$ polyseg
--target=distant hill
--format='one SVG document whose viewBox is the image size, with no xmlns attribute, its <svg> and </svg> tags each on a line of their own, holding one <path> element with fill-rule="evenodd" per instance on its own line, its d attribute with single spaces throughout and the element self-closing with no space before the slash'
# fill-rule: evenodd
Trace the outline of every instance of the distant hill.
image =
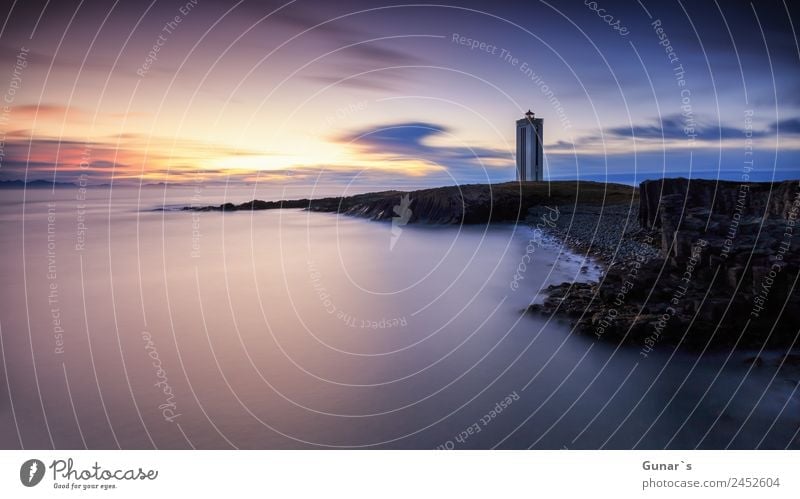
<svg viewBox="0 0 800 499">
<path fill-rule="evenodd" d="M 21 180 L 14 180 L 10 181 L 0 181 L 0 189 L 19 188 L 42 188 L 65 187 L 74 187 L 75 183 L 61 182 L 55 182 L 44 180 L 34 180 L 26 182 Z"/>
</svg>

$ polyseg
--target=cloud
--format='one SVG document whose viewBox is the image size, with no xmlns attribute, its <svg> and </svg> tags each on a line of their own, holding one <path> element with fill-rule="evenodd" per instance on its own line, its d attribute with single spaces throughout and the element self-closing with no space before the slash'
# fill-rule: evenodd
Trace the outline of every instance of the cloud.
<svg viewBox="0 0 800 499">
<path fill-rule="evenodd" d="M 784 119 L 770 125 L 770 129 L 773 133 L 778 132 L 782 134 L 800 134 L 800 118 L 791 118 L 789 119 Z"/>
<path fill-rule="evenodd" d="M 545 148 L 549 151 L 573 151 L 577 145 L 575 143 L 562 140 L 560 140 L 555 143 L 551 144 L 546 144 Z"/>
<path fill-rule="evenodd" d="M 680 115 L 670 115 L 650 122 L 628 126 L 606 128 L 604 132 L 612 138 L 627 138 L 663 140 L 687 139 L 687 133 L 686 126 L 693 126 Z M 694 131 L 697 135 L 696 140 L 717 143 L 721 140 L 742 140 L 745 136 L 746 131 L 744 127 L 739 128 L 722 124 L 709 124 L 709 120 L 695 117 Z M 751 130 L 751 138 L 756 139 L 774 137 L 777 132 L 783 135 L 800 135 L 800 118 L 790 118 L 771 123 L 765 128 Z M 560 144 L 557 148 L 562 149 L 565 144 Z M 582 141 L 578 140 L 576 145 Z"/>
<path fill-rule="evenodd" d="M 304 36 L 310 36 L 323 41 L 324 52 L 335 51 L 313 65 L 302 78 L 327 85 L 332 84 L 363 90 L 375 90 L 382 91 L 398 89 L 399 78 L 397 74 L 390 75 L 382 71 L 377 71 L 355 78 L 351 76 L 370 71 L 395 66 L 425 65 L 429 62 L 413 52 L 387 47 L 385 41 L 374 41 L 374 36 L 361 29 L 353 27 L 350 23 L 352 18 L 332 20 L 335 16 L 328 18 L 323 16 L 317 17 L 292 9 L 283 9 L 276 14 L 275 20 L 290 28 L 302 31 L 312 29 Z"/>
<path fill-rule="evenodd" d="M 252 175 L 254 170 L 237 168 L 215 168 L 208 166 L 211 158 L 223 163 L 226 159 L 247 156 L 269 156 L 271 152 L 232 148 L 223 145 L 193 140 L 179 140 L 161 137 L 149 137 L 137 134 L 122 134 L 100 137 L 88 142 L 70 138 L 56 138 L 44 136 L 31 136 L 30 130 L 19 130 L 7 133 L 0 160 L 0 180 L 37 179 L 53 179 L 54 174 L 57 181 L 74 182 L 83 173 L 95 182 L 108 182 L 112 175 L 117 179 L 138 179 L 142 177 L 148 180 L 179 176 L 199 176 L 203 179 L 230 176 Z"/>
<path fill-rule="evenodd" d="M 359 131 L 343 138 L 373 150 L 379 150 L 383 152 L 393 152 L 404 153 L 431 149 L 422 142 L 428 138 L 445 133 L 451 133 L 446 126 L 425 122 L 405 122 L 380 126 Z"/>
<path fill-rule="evenodd" d="M 444 139 L 451 142 L 456 142 L 457 138 L 449 127 L 435 123 L 421 122 L 401 122 L 367 128 L 336 138 L 341 142 L 345 142 L 359 148 L 363 154 L 385 160 L 414 160 L 440 166 L 455 176 L 473 176 L 477 179 L 488 176 L 499 168 L 503 168 L 503 173 L 508 174 L 509 168 L 513 168 L 513 157 L 510 151 L 481 147 L 472 147 L 467 144 L 455 146 L 431 144 L 432 139 Z"/>
<path fill-rule="evenodd" d="M 41 103 L 43 104 L 32 104 L 16 105 L 11 108 L 12 115 L 16 121 L 24 120 L 30 121 L 35 119 L 38 120 L 64 121 L 68 119 L 71 124 L 77 121 L 83 121 L 87 119 L 89 115 L 83 110 L 74 106 L 71 107 L 57 104 Z"/>
<path fill-rule="evenodd" d="M 350 43 L 343 40 L 340 44 L 334 46 L 333 50 L 342 47 L 347 47 L 322 59 L 311 67 L 308 73 L 303 75 L 304 79 L 311 81 L 320 82 L 326 85 L 333 84 L 364 90 L 396 90 L 409 80 L 408 71 L 388 70 L 384 68 L 426 65 L 427 61 L 413 54 L 379 45 L 378 42 Z"/>
<path fill-rule="evenodd" d="M 320 19 L 309 15 L 304 11 L 293 9 L 281 9 L 273 18 L 274 20 L 292 28 L 298 29 L 302 31 L 313 28 L 310 33 L 327 36 L 335 36 L 341 38 L 345 38 L 359 35 L 361 33 L 358 29 L 348 26 L 346 21 L 340 20 L 331 21 L 328 19 Z"/>
<path fill-rule="evenodd" d="M 694 131 L 689 133 L 697 133 L 697 140 L 741 139 L 744 135 L 745 129 L 715 124 L 711 125 L 703 123 L 695 116 L 694 123 L 688 122 L 682 115 L 669 115 L 645 124 L 635 124 L 630 126 L 614 127 L 606 129 L 607 134 L 619 137 L 634 137 L 638 139 L 687 139 L 687 127 L 693 127 Z M 767 132 L 754 130 L 752 135 L 759 138 Z"/>
<path fill-rule="evenodd" d="M 381 73 L 373 73 L 356 77 L 348 77 L 352 75 L 346 75 L 343 73 L 335 75 L 311 75 L 303 77 L 307 80 L 318 82 L 326 86 L 330 85 L 334 86 L 345 87 L 361 90 L 368 90 L 385 91 L 392 90 L 397 88 L 397 79 L 389 77 Z"/>
</svg>

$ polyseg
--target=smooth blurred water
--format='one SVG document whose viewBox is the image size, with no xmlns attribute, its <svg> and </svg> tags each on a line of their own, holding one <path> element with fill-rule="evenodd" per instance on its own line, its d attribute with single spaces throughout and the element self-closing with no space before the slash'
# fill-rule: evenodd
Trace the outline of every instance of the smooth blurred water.
<svg viewBox="0 0 800 499">
<path fill-rule="evenodd" d="M 154 211 L 161 207 L 308 196 L 310 192 L 283 192 L 263 186 L 222 190 L 185 188 L 91 188 L 84 204 L 75 188 L 0 191 L 0 272 L 3 284 L 0 317 L 3 368 L 0 377 L 0 448 L 301 448 L 318 446 L 416 448 L 589 448 L 798 447 L 799 410 L 796 369 L 774 367 L 781 352 L 766 353 L 764 365 L 753 367 L 744 361 L 752 352 L 690 354 L 661 345 L 646 359 L 634 347 L 621 348 L 570 332 L 569 324 L 521 313 L 546 284 L 597 277 L 593 266 L 581 273 L 582 257 L 566 253 L 554 242 L 538 243 L 516 291 L 510 285 L 532 236 L 527 226 L 459 227 L 403 226 L 298 210 L 222 213 Z M 81 221 L 85 227 L 85 244 L 76 248 Z"/>
</svg>

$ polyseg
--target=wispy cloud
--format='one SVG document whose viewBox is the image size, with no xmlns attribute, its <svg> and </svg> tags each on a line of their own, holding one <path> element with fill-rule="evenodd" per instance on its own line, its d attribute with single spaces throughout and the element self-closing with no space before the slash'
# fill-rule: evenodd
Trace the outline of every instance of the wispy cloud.
<svg viewBox="0 0 800 499">
<path fill-rule="evenodd" d="M 781 120 L 770 125 L 770 130 L 773 134 L 775 133 L 788 134 L 795 134 L 800 135 L 800 118 L 792 118 L 788 119 Z"/>
<path fill-rule="evenodd" d="M 547 152 L 557 154 L 587 153 L 592 154 L 613 153 L 632 150 L 632 140 L 636 140 L 637 146 L 644 150 L 661 149 L 711 148 L 716 149 L 727 147 L 742 147 L 742 141 L 750 137 L 754 142 L 754 147 L 774 147 L 774 141 L 779 134 L 784 138 L 782 145 L 788 148 L 800 148 L 800 118 L 790 118 L 770 123 L 765 126 L 753 126 L 752 130 L 725 124 L 714 123 L 709 119 L 701 117 L 689 123 L 680 115 L 671 115 L 625 126 L 609 127 L 598 133 L 587 133 L 569 141 L 560 140 L 546 146 Z M 694 141 L 688 142 L 689 134 L 695 134 Z"/>
<path fill-rule="evenodd" d="M 208 180 L 227 175 L 254 175 L 253 169 L 244 169 L 233 167 L 214 167 L 214 163 L 224 165 L 225 161 L 243 157 L 262 157 L 266 160 L 271 154 L 267 151 L 246 150 L 198 141 L 145 136 L 137 134 L 123 134 L 98 138 L 88 141 L 82 141 L 75 138 L 62 138 L 31 136 L 30 130 L 17 130 L 7 134 L 3 150 L 4 156 L 0 165 L 0 180 L 14 180 L 24 178 L 73 182 L 81 175 L 86 175 L 93 183 L 106 183 L 113 177 L 117 180 L 140 179 L 162 181 L 169 177 L 178 177 L 190 175 L 197 179 Z"/>
<path fill-rule="evenodd" d="M 338 141 L 345 142 L 359 149 L 362 154 L 375 157 L 381 161 L 404 160 L 421 161 L 448 171 L 457 178 L 472 176 L 476 178 L 493 177 L 492 173 L 500 168 L 506 170 L 513 165 L 513 157 L 510 152 L 491 148 L 470 146 L 467 140 L 463 145 L 448 145 L 459 140 L 454 131 L 444 125 L 428 122 L 398 122 L 363 129 L 338 137 Z M 447 145 L 440 145 L 443 141 Z"/>
<path fill-rule="evenodd" d="M 354 27 L 352 19 L 347 18 L 341 19 L 318 17 L 296 9 L 284 9 L 275 15 L 275 21 L 301 32 L 309 30 L 304 36 L 318 39 L 321 43 L 320 54 L 332 52 L 317 62 L 307 71 L 301 77 L 307 80 L 328 85 L 333 84 L 363 90 L 387 91 L 396 89 L 406 79 L 394 74 L 374 70 L 396 66 L 424 65 L 428 62 L 416 52 L 387 46 L 393 40 L 375 40 L 375 36 L 363 29 Z M 369 71 L 369 74 L 361 77 L 355 76 Z"/>
</svg>

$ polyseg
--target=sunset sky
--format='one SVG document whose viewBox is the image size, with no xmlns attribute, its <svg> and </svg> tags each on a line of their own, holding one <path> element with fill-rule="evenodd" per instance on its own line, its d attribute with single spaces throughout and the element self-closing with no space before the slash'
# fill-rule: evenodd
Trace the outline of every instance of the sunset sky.
<svg viewBox="0 0 800 499">
<path fill-rule="evenodd" d="M 800 165 L 800 51 L 789 16 L 797 17 L 791 2 L 683 1 L 454 2 L 451 6 L 413 6 L 381 1 L 235 1 L 231 0 L 127 1 L 14 1 L 1 15 L 0 54 L 0 133 L 3 137 L 0 180 L 41 179 L 72 182 L 85 173 L 91 183 L 209 182 L 242 181 L 301 183 L 321 180 L 395 186 L 514 180 L 514 121 L 530 108 L 544 120 L 547 173 L 550 179 L 581 177 L 614 181 L 672 176 L 739 179 L 752 158 L 752 180 L 797 178 Z"/>
</svg>

